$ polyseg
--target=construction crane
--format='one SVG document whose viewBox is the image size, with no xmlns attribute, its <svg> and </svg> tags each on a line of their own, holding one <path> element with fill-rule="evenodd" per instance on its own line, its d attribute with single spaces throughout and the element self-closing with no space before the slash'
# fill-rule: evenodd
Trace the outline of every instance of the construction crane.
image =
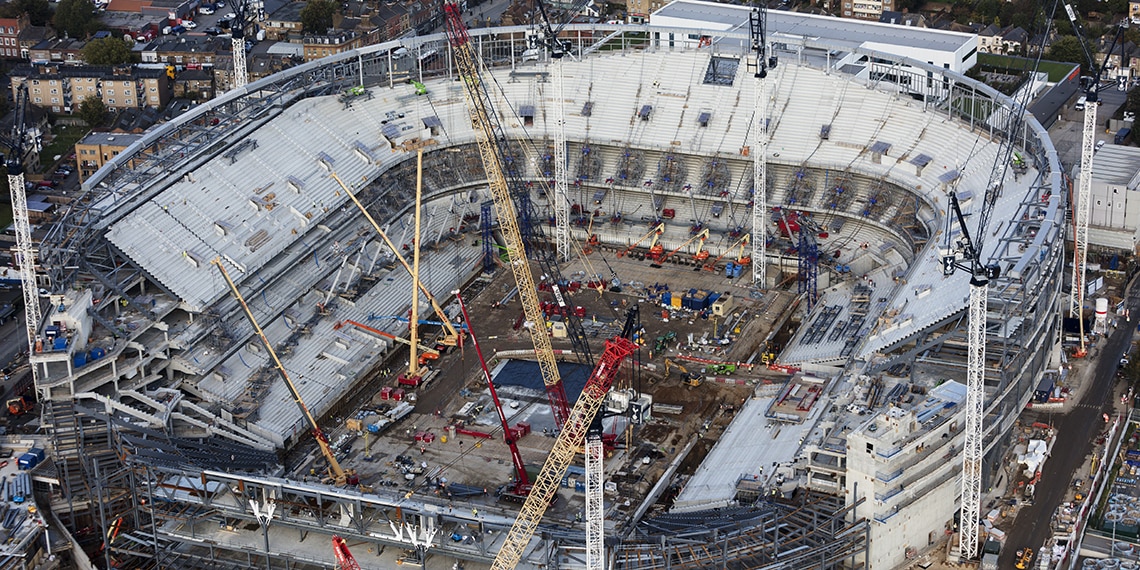
<svg viewBox="0 0 1140 570">
<path fill-rule="evenodd" d="M 351 325 L 368 332 L 411 347 L 413 343 L 411 340 L 402 338 L 396 335 L 389 333 L 350 319 L 346 319 L 343 324 Z M 421 344 L 416 344 L 417 348 L 425 355 L 429 355 L 439 356 L 439 351 Z M 334 329 L 341 328 L 334 324 Z"/>
<path fill-rule="evenodd" d="M 1082 133 L 1080 163 L 1074 212 L 1074 267 L 1071 280 L 1069 316 L 1078 318 L 1081 323 L 1080 338 L 1081 345 L 1076 357 L 1087 354 L 1083 324 L 1083 306 L 1085 295 L 1085 276 L 1087 264 L 1088 238 L 1088 229 L 1091 207 L 1091 182 L 1097 124 L 1097 114 L 1101 76 L 1108 62 L 1109 57 L 1128 25 L 1127 17 L 1117 28 L 1116 33 L 1101 65 L 1097 67 L 1094 55 L 1090 53 L 1084 34 L 1073 9 L 1068 3 L 1064 7 L 1090 67 L 1091 80 L 1085 95 L 1084 119 Z"/>
<path fill-rule="evenodd" d="M 659 259 L 655 265 L 658 266 L 668 260 L 668 259 L 693 242 L 699 239 L 701 243 L 698 254 L 703 248 L 704 241 L 709 237 L 709 229 L 705 228 L 688 239 L 675 249 Z"/>
<path fill-rule="evenodd" d="M 952 213 L 951 220 L 957 220 L 961 233 L 956 250 L 961 253 L 963 261 L 959 262 L 954 252 L 943 257 L 943 271 L 946 276 L 952 275 L 960 268 L 971 275 L 968 311 L 968 352 L 965 441 L 962 481 L 960 551 L 963 560 L 971 560 L 977 557 L 978 539 L 978 525 L 980 518 L 982 468 L 984 401 L 985 330 L 989 280 L 999 277 L 1001 271 L 997 265 L 982 265 L 980 245 L 972 243 L 956 194 L 953 190 L 949 195 Z M 979 236 L 984 232 L 988 211 L 992 209 L 992 203 L 988 199 L 979 224 Z M 948 243 L 951 232 L 947 231 Z"/>
<path fill-rule="evenodd" d="M 332 544 L 338 567 L 338 570 L 361 570 L 361 566 L 359 565 L 350 551 L 345 540 L 339 535 L 332 536 Z"/>
<path fill-rule="evenodd" d="M 38 285 L 35 274 L 36 253 L 31 236 L 24 177 L 24 161 L 31 152 L 39 152 L 40 138 L 31 134 L 26 124 L 28 92 L 26 83 L 21 83 L 18 88 L 12 129 L 6 141 L 8 148 L 7 155 L 3 157 L 7 171 L 9 188 L 12 202 L 13 224 L 16 233 L 17 263 L 19 269 L 24 302 L 25 324 L 29 355 L 34 354 L 39 338 L 39 328 L 42 317 Z M 33 365 L 32 370 L 35 386 L 40 386 L 41 368 Z"/>
<path fill-rule="evenodd" d="M 652 237 L 649 247 L 651 252 L 656 245 L 665 228 L 665 224 L 663 223 L 658 224 L 632 244 L 627 249 L 617 252 L 617 257 L 623 257 L 631 252 L 647 238 Z"/>
<path fill-rule="evenodd" d="M 341 187 L 373 227 L 376 232 L 390 249 L 395 257 L 405 269 L 430 303 L 440 322 L 443 326 L 445 335 L 441 342 L 444 346 L 457 346 L 460 341 L 460 335 L 452 324 L 440 305 L 425 284 L 420 280 L 412 267 L 400 252 L 399 248 L 394 244 L 350 188 L 346 185 L 336 173 L 329 174 Z"/>
<path fill-rule="evenodd" d="M 671 368 L 674 367 L 681 372 L 681 382 L 686 385 L 692 387 L 700 386 L 703 382 L 703 376 L 699 373 L 691 372 L 684 366 L 672 360 L 667 358 L 665 364 L 664 376 L 667 380 Z"/>
<path fill-rule="evenodd" d="M 263 0 L 237 0 L 233 7 L 234 18 L 231 24 L 231 33 L 232 53 L 234 69 L 234 89 L 244 88 L 249 83 L 245 39 L 246 29 L 256 21 L 264 19 L 265 13 Z"/>
<path fill-rule="evenodd" d="M 476 141 L 494 203 L 510 266 L 518 288 L 518 295 L 531 336 L 556 424 L 561 429 L 569 418 L 570 408 L 549 337 L 544 326 L 545 320 L 534 279 L 531 273 L 519 221 L 529 219 L 525 212 L 516 213 L 504 163 L 505 149 L 499 145 L 507 145 L 507 139 L 479 70 L 479 62 L 462 19 L 462 11 L 453 1 L 444 3 L 447 32 L 458 74 L 464 86 L 468 107 L 475 127 Z M 560 289 L 558 266 L 540 246 L 532 248 L 535 257 L 539 259 L 544 271 L 551 279 L 547 281 L 560 307 L 569 309 L 565 296 Z M 576 352 L 589 358 L 589 347 L 583 331 L 575 330 L 574 323 L 581 329 L 581 323 L 571 315 L 567 320 Z M 516 182 L 515 189 L 519 195 L 520 209 L 529 208 L 529 190 Z"/>
<path fill-rule="evenodd" d="M 399 375 L 399 380 L 402 384 L 406 379 L 412 379 L 411 384 L 418 385 L 420 374 L 416 343 L 418 338 L 419 290 L 414 284 L 411 288 L 411 314 L 409 324 L 409 346 L 410 354 L 407 371 Z M 422 171 L 423 151 L 422 147 L 417 150 L 416 180 L 414 210 L 414 232 L 412 238 L 412 248 L 413 254 L 412 275 L 413 281 L 418 282 L 420 273 L 421 210 L 422 194 Z"/>
<path fill-rule="evenodd" d="M 761 2 L 757 8 L 750 14 L 750 31 L 754 61 L 755 97 L 752 130 L 754 138 L 753 161 L 753 183 L 752 234 L 758 237 L 752 241 L 752 258 L 756 260 L 752 267 L 753 287 L 766 287 L 766 237 L 768 208 L 767 201 L 766 163 L 768 142 L 767 121 L 765 110 L 767 103 L 766 78 L 769 70 L 777 65 L 777 58 L 769 54 L 767 34 L 767 13 L 765 3 Z"/>
<path fill-rule="evenodd" d="M 217 266 L 235 298 L 241 306 L 247 318 L 266 348 L 278 372 L 298 407 L 311 426 L 313 435 L 329 465 L 329 474 L 337 485 L 352 484 L 357 484 L 358 480 L 354 475 L 345 471 L 339 464 L 323 431 L 303 400 L 300 394 L 280 360 L 275 350 L 254 316 L 251 310 L 219 258 L 215 258 L 211 262 Z"/>
<path fill-rule="evenodd" d="M 516 443 L 516 433 L 510 427 L 497 394 L 493 380 L 474 332 L 469 327 L 469 333 L 479 361 L 485 379 L 502 426 L 504 439 L 509 448 L 516 474 L 516 479 L 509 490 L 505 489 L 499 496 L 523 500 L 530 491 L 531 484 L 522 459 Z M 458 302 L 465 322 L 470 326 L 470 320 L 459 290 L 452 291 Z"/>
<path fill-rule="evenodd" d="M 552 203 L 555 213 L 555 242 L 557 255 L 560 260 L 569 260 L 571 255 L 569 216 L 570 203 L 568 192 L 564 98 L 562 59 L 569 53 L 570 47 L 569 42 L 561 41 L 558 36 L 565 24 L 556 28 L 552 24 L 545 5 L 541 0 L 536 2 L 541 17 L 542 31 L 541 40 L 550 52 L 552 85 L 556 99 L 553 108 L 555 122 L 554 135 L 555 188 Z M 565 18 L 567 23 L 589 0 L 576 0 L 570 11 L 570 18 Z"/>
<path fill-rule="evenodd" d="M 509 530 L 497 555 L 491 566 L 491 570 L 512 570 L 518 565 L 547 508 L 561 484 L 561 478 L 582 445 L 624 360 L 637 350 L 637 345 L 626 336 L 632 336 L 637 312 L 634 308 L 627 312 L 626 323 L 621 334 L 605 342 L 605 348 L 556 440 L 545 463 L 536 478 L 515 522 Z"/>
</svg>

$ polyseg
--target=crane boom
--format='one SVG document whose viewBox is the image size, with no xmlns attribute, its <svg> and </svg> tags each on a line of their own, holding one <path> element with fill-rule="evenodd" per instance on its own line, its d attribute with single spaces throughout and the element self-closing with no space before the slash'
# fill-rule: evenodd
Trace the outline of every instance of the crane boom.
<svg viewBox="0 0 1140 570">
<path fill-rule="evenodd" d="M 626 249 L 618 252 L 616 257 L 623 257 L 633 251 L 638 245 L 651 236 L 653 236 L 653 240 L 651 241 L 650 248 L 654 246 L 665 229 L 665 224 L 663 223 L 658 224 L 648 232 L 641 237 Z"/>
<path fill-rule="evenodd" d="M 474 347 L 503 429 L 504 439 L 510 450 L 517 478 L 513 491 L 517 495 L 526 495 L 530 489 L 530 482 L 513 433 L 503 410 L 493 381 L 476 336 L 470 326 L 470 321 L 465 305 L 458 290 L 453 292 L 459 302 L 460 309 L 467 324 L 472 343 Z"/>
<path fill-rule="evenodd" d="M 530 326 L 531 336 L 556 424 L 560 429 L 569 418 L 569 405 L 549 337 L 546 332 L 544 315 L 540 305 L 537 287 L 531 272 L 516 212 L 507 182 L 502 156 L 498 147 L 497 120 L 492 103 L 480 76 L 477 57 L 472 47 L 459 7 L 450 1 L 444 4 L 448 39 L 453 49 L 457 71 L 463 84 L 470 113 L 475 127 L 476 141 L 491 193 L 512 272 L 518 287 L 518 294 L 526 320 Z M 538 257 L 544 256 L 546 252 L 539 252 Z"/>
<path fill-rule="evenodd" d="M 508 533 L 492 565 L 492 570 L 513 570 L 521 559 L 551 500 L 561 484 L 561 477 L 584 442 L 587 431 L 601 406 L 623 360 L 638 349 L 632 340 L 619 336 L 607 341 L 605 348 L 553 446 L 549 455 L 515 521 Z"/>
<path fill-rule="evenodd" d="M 442 344 L 449 346 L 454 346 L 458 344 L 459 334 L 451 323 L 439 304 L 428 288 L 418 277 L 412 267 L 376 221 L 342 179 L 335 172 L 330 175 L 341 187 L 373 227 L 378 234 L 393 253 L 396 258 L 412 277 L 418 287 L 428 299 L 446 332 Z"/>
<path fill-rule="evenodd" d="M 694 235 L 684 242 L 679 246 L 661 258 L 657 263 L 664 263 L 669 258 L 694 241 L 700 238 L 703 250 L 703 243 L 708 237 L 710 232 L 707 227 L 700 232 Z"/>
<path fill-rule="evenodd" d="M 329 464 L 329 469 L 337 484 L 344 484 L 348 478 L 346 471 L 341 467 L 334 454 L 323 431 L 303 400 L 301 396 L 260 325 L 219 258 L 215 258 L 212 262 L 217 266 L 235 298 L 241 306 L 247 318 L 268 351 L 278 372 L 299 408 L 312 427 L 312 432 L 322 452 Z"/>
<path fill-rule="evenodd" d="M 361 570 L 361 567 L 349 550 L 345 539 L 338 535 L 333 535 L 332 540 L 334 554 L 337 560 L 338 570 Z"/>
</svg>

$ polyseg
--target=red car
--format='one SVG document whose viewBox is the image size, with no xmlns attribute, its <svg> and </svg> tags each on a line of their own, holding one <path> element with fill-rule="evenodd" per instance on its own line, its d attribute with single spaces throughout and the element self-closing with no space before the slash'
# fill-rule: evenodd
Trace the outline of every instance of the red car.
<svg viewBox="0 0 1140 570">
<path fill-rule="evenodd" d="M 53 187 L 57 186 L 57 182 L 52 180 L 39 180 L 36 184 L 41 187 Z"/>
</svg>

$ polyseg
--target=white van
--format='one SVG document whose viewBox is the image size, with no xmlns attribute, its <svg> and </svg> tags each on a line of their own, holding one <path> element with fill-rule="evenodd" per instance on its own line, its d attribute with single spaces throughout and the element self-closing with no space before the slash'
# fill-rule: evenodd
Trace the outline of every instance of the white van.
<svg viewBox="0 0 1140 570">
<path fill-rule="evenodd" d="M 1077 101 L 1075 105 L 1074 104 L 1074 109 L 1078 111 L 1084 111 L 1087 99 L 1086 96 L 1081 96 Z"/>
</svg>

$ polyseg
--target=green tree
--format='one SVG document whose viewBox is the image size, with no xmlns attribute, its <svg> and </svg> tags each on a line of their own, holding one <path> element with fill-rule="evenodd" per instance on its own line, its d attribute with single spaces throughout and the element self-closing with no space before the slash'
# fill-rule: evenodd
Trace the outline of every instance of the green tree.
<svg viewBox="0 0 1140 570">
<path fill-rule="evenodd" d="M 60 0 L 53 18 L 53 24 L 56 29 L 65 32 L 70 38 L 84 38 L 99 25 L 95 12 L 95 6 L 91 0 Z"/>
<path fill-rule="evenodd" d="M 299 15 L 304 31 L 319 34 L 325 34 L 333 24 L 333 17 L 336 11 L 337 5 L 331 0 L 310 0 L 302 10 Z"/>
<path fill-rule="evenodd" d="M 1082 48 L 1080 42 L 1076 36 L 1064 36 L 1053 42 L 1048 51 L 1047 59 L 1055 61 L 1076 63 L 1082 66 L 1081 74 L 1089 74 L 1091 67 L 1085 56 L 1085 52 Z"/>
<path fill-rule="evenodd" d="M 126 41 L 119 37 L 111 36 L 90 41 L 82 48 L 82 55 L 85 62 L 90 65 L 114 65 L 132 62 L 132 51 Z"/>
<path fill-rule="evenodd" d="M 85 98 L 80 102 L 78 116 L 91 127 L 96 127 L 102 125 L 106 119 L 107 111 L 107 107 L 99 97 L 93 95 Z"/>
<path fill-rule="evenodd" d="M 51 19 L 52 13 L 50 6 L 47 0 L 13 0 L 0 7 L 0 17 L 9 18 L 17 18 L 26 13 L 32 25 L 41 26 L 47 23 Z"/>
</svg>

